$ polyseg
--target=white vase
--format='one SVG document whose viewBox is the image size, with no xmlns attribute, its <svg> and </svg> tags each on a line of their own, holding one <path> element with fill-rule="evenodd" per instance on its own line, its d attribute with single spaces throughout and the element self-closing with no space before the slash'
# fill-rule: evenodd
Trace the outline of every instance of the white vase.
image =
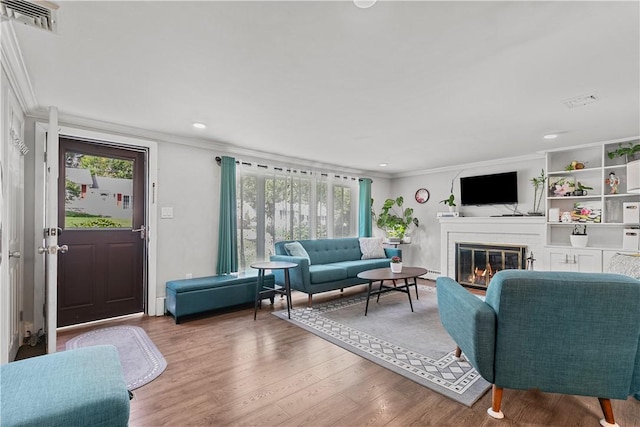
<svg viewBox="0 0 640 427">
<path fill-rule="evenodd" d="M 392 273 L 400 273 L 402 270 L 402 264 L 401 262 L 399 263 L 390 263 L 390 265 Z"/>
<path fill-rule="evenodd" d="M 586 247 L 587 245 L 588 239 L 588 235 L 570 235 L 570 241 L 572 246 L 575 247 Z"/>
</svg>

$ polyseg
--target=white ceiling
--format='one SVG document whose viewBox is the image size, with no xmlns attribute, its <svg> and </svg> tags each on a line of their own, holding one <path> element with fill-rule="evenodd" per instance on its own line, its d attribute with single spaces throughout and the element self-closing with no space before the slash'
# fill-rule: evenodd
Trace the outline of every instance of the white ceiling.
<svg viewBox="0 0 640 427">
<path fill-rule="evenodd" d="M 640 135 L 640 14 L 638 2 L 575 1 L 565 2 L 484 2 L 380 1 L 370 9 L 358 9 L 349 1 L 172 2 L 168 1 L 58 1 L 58 35 L 17 24 L 14 29 L 39 107 L 57 106 L 61 114 L 92 119 L 192 138 L 358 170 L 392 174 L 530 154 L 544 149 Z M 596 92 L 600 101 L 572 110 L 562 104 L 565 99 Z M 554 142 L 545 141 L 541 137 L 548 132 L 564 132 Z M 208 124 L 204 131 L 190 125 L 196 121 Z M 377 165 L 383 161 L 389 164 L 384 170 Z"/>
</svg>

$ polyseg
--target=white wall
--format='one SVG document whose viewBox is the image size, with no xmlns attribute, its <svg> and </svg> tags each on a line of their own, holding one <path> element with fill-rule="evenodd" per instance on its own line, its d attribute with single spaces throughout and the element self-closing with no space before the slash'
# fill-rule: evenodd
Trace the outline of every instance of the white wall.
<svg viewBox="0 0 640 427">
<path fill-rule="evenodd" d="M 449 197 L 452 179 L 454 179 L 454 192 L 458 211 L 464 216 L 488 216 L 512 213 L 512 206 L 500 205 L 479 207 L 475 206 L 460 206 L 460 177 L 514 171 L 518 171 L 518 193 L 519 201 L 518 210 L 525 214 L 533 208 L 534 189 L 529 179 L 539 176 L 541 170 L 544 166 L 544 156 L 540 154 L 516 159 L 500 159 L 496 161 L 421 172 L 408 176 L 392 179 L 390 191 L 393 197 L 403 196 L 405 200 L 405 207 L 412 207 L 416 218 L 420 220 L 420 226 L 412 231 L 412 243 L 408 245 L 401 245 L 404 261 L 409 265 L 420 266 L 432 271 L 427 277 L 435 278 L 440 269 L 440 225 L 436 216 L 437 212 L 448 212 L 447 206 L 438 202 Z M 430 199 L 424 204 L 417 203 L 413 197 L 418 188 L 426 188 L 430 193 Z M 544 212 L 544 205 L 540 208 Z"/>
</svg>

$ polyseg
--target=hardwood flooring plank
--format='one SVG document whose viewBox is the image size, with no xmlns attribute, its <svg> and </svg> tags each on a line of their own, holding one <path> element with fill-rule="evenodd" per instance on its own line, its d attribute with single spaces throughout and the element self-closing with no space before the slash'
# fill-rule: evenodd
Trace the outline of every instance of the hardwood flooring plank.
<svg viewBox="0 0 640 427">
<path fill-rule="evenodd" d="M 135 427 L 180 426 L 384 426 L 559 427 L 573 426 L 596 427 L 602 415 L 597 398 L 551 394 L 535 391 L 505 390 L 503 401 L 504 420 L 496 420 L 485 414 L 492 401 L 489 392 L 470 408 L 462 405 L 272 315 L 273 311 L 287 308 L 283 301 L 276 301 L 273 307 L 265 303 L 254 323 L 252 306 L 236 307 L 192 318 L 176 325 L 173 318 L 137 316 L 96 325 L 59 331 L 56 348 L 63 352 L 67 340 L 82 332 L 96 328 L 126 324 L 143 327 L 168 362 L 166 371 L 152 382 L 136 390 L 131 405 L 130 426 Z M 640 427 L 640 402 L 630 397 L 627 401 L 612 400 L 616 421 L 623 427 Z M 358 286 L 341 293 L 336 291 L 314 296 L 315 303 L 361 292 L 366 286 Z M 294 306 L 306 306 L 306 294 L 293 292 Z"/>
</svg>

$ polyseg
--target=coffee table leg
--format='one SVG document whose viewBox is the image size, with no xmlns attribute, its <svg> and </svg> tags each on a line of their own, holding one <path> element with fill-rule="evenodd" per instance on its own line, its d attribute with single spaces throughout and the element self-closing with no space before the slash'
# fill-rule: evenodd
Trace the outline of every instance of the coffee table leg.
<svg viewBox="0 0 640 427">
<path fill-rule="evenodd" d="M 380 294 L 382 293 L 383 285 L 384 280 L 381 280 L 380 282 L 380 286 L 379 288 L 376 302 L 379 303 Z"/>
<path fill-rule="evenodd" d="M 412 312 L 414 312 L 414 311 L 410 294 L 410 286 L 407 278 L 403 279 L 405 280 L 406 291 L 408 296 L 411 309 Z"/>
<path fill-rule="evenodd" d="M 414 284 L 416 293 L 416 300 L 420 299 L 419 298 L 418 293 L 417 281 L 417 277 L 416 277 L 412 280 L 414 280 Z"/>
<path fill-rule="evenodd" d="M 290 287 L 289 270 L 285 268 L 284 272 L 285 280 L 285 287 L 287 303 L 288 317 L 290 320 L 290 308 L 292 304 L 291 303 L 291 292 Z"/>
<path fill-rule="evenodd" d="M 373 281 L 370 280 L 369 283 L 368 288 L 366 305 L 365 310 L 365 316 L 366 316 L 368 311 L 369 299 L 372 287 Z"/>
<path fill-rule="evenodd" d="M 258 273 L 256 285 L 256 293 L 254 309 L 254 321 L 256 320 L 258 304 L 261 290 L 262 290 L 263 282 L 264 270 L 259 268 Z"/>
</svg>

